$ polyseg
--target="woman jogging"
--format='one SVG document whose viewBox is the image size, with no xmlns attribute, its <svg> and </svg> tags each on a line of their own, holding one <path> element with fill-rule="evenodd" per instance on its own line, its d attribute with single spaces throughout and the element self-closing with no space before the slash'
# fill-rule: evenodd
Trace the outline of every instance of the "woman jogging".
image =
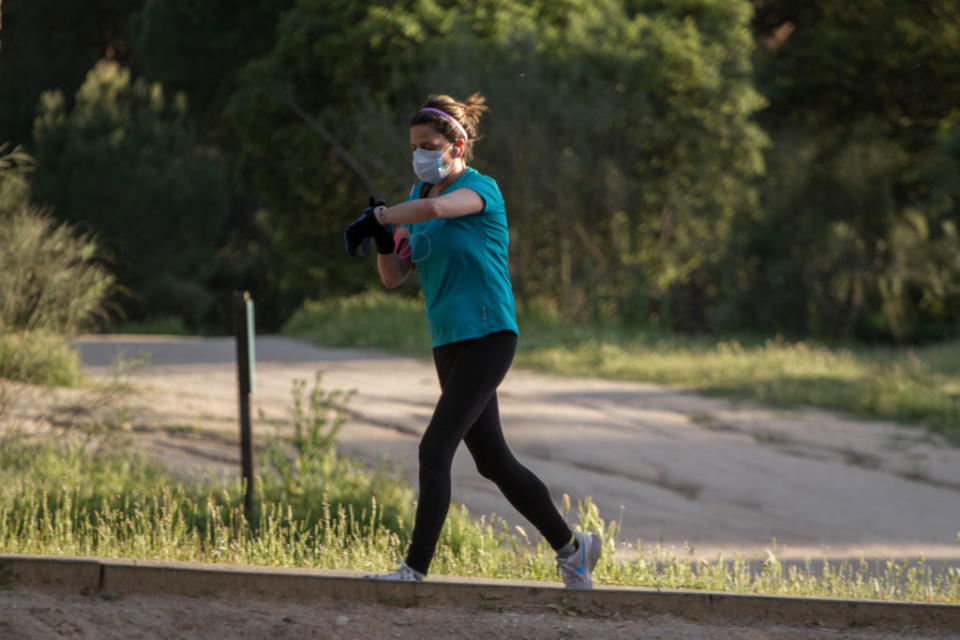
<svg viewBox="0 0 960 640">
<path fill-rule="evenodd" d="M 508 231 L 504 201 L 496 181 L 468 166 L 477 136 L 479 118 L 486 109 L 483 97 L 476 93 L 462 103 L 446 95 L 432 95 L 410 121 L 410 143 L 417 182 L 405 202 L 388 207 L 376 202 L 344 233 L 351 256 L 364 240 L 375 239 L 378 251 L 378 270 L 386 288 L 398 287 L 416 268 L 423 289 L 435 363 L 442 390 L 436 409 L 419 445 L 419 498 L 412 538 L 405 562 L 393 573 L 367 577 L 395 581 L 422 581 L 427 574 L 451 500 L 451 463 L 461 440 L 465 442 L 480 474 L 494 482 L 513 506 L 534 525 L 557 552 L 557 562 L 567 588 L 592 588 L 591 574 L 602 549 L 599 536 L 573 532 L 552 502 L 546 486 L 514 457 L 504 439 L 499 417 L 496 390 L 509 369 L 518 339 L 515 306 L 507 263 Z M 391 225 L 403 225 L 393 234 Z"/>
</svg>

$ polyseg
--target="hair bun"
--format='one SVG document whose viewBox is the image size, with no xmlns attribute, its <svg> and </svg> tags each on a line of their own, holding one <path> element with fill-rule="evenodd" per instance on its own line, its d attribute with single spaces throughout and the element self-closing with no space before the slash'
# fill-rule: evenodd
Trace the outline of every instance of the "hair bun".
<svg viewBox="0 0 960 640">
<path fill-rule="evenodd" d="M 480 117 L 488 110 L 485 97 L 478 93 L 474 93 L 468 97 L 463 105 L 463 118 L 471 121 L 474 126 L 478 125 Z"/>
</svg>

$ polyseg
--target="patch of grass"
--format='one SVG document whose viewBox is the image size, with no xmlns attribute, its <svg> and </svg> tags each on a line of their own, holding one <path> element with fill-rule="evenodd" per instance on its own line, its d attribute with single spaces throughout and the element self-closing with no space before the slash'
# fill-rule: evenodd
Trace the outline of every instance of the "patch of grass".
<svg viewBox="0 0 960 640">
<path fill-rule="evenodd" d="M 178 436 L 194 434 L 200 432 L 200 428 L 194 425 L 188 424 L 170 424 L 160 427 L 168 434 L 174 436 Z"/>
<path fill-rule="evenodd" d="M 204 482 L 188 482 L 124 449 L 73 445 L 65 448 L 8 433 L 0 444 L 0 552 L 133 558 L 380 571 L 391 569 L 408 545 L 414 506 L 414 492 L 398 477 L 381 468 L 371 472 L 356 461 L 336 455 L 335 441 L 343 421 L 342 394 L 323 392 L 318 378 L 310 391 L 302 381 L 294 386 L 294 426 L 292 439 L 274 438 L 261 462 L 258 514 L 250 521 L 244 515 L 241 481 L 214 477 Z M 953 567 L 935 572 L 923 563 L 912 566 L 890 562 L 871 567 L 865 561 L 784 567 L 771 552 L 758 572 L 742 557 L 695 560 L 668 554 L 658 547 L 619 544 L 617 523 L 604 521 L 590 498 L 578 503 L 573 515 L 569 498 L 564 496 L 563 513 L 579 529 L 601 533 L 605 550 L 597 568 L 598 584 L 794 595 L 877 599 L 960 604 L 960 570 Z M 510 528 L 496 517 L 473 519 L 464 507 L 452 509 L 443 530 L 432 569 L 434 573 L 475 577 L 557 580 L 552 550 L 541 540 L 531 541 L 523 527 Z"/>
<path fill-rule="evenodd" d="M 860 416 L 926 425 L 955 441 L 960 441 L 960 359 L 951 360 L 948 354 L 960 357 L 960 342 L 915 349 L 901 349 L 853 346 L 833 347 L 808 341 L 758 340 L 711 341 L 624 333 L 602 338 L 590 338 L 553 345 L 544 343 L 523 346 L 516 357 L 518 366 L 559 374 L 648 381 L 700 390 L 704 392 L 783 407 L 814 406 L 844 411 Z"/>
<path fill-rule="evenodd" d="M 114 291 L 114 278 L 102 265 L 96 240 L 57 220 L 48 212 L 29 203 L 29 185 L 26 176 L 35 163 L 19 146 L 11 151 L 8 143 L 0 144 L 0 414 L 16 392 L 8 381 L 46 386 L 77 386 L 82 381 L 79 359 L 68 344 L 67 337 L 88 328 L 109 314 L 109 297 Z"/>
<path fill-rule="evenodd" d="M 422 300 L 406 298 L 396 294 L 375 291 L 353 297 L 335 298 L 319 301 L 309 301 L 291 317 L 282 330 L 284 334 L 294 336 L 322 345 L 387 349 L 409 354 L 428 354 L 430 349 L 429 335 Z"/>
<path fill-rule="evenodd" d="M 44 331 L 24 331 L 15 333 L 0 335 L 0 378 L 30 384 L 44 386 L 64 386 L 71 387 L 80 385 L 83 379 L 79 357 L 63 336 Z"/>
<path fill-rule="evenodd" d="M 872 347 L 746 336 L 725 339 L 681 336 L 646 327 L 626 328 L 613 325 L 571 325 L 552 314 L 532 309 L 519 312 L 520 336 L 515 365 L 554 374 L 653 382 L 784 407 L 815 406 L 848 412 L 855 415 L 926 425 L 960 443 L 960 341 L 914 348 Z M 307 303 L 287 326 L 284 332 L 326 346 L 374 347 L 427 355 L 429 347 L 423 303 L 376 291 L 354 297 Z"/>
<path fill-rule="evenodd" d="M 108 298 L 114 290 L 114 277 L 98 263 L 99 248 L 96 241 L 87 236 L 77 234 L 69 225 L 57 222 L 49 213 L 22 202 L 0 215 L 0 289 L 0 332 L 9 333 L 39 330 L 68 335 L 90 327 L 95 321 L 106 317 L 108 310 Z"/>
<path fill-rule="evenodd" d="M 412 526 L 414 495 L 407 485 L 384 467 L 373 472 L 368 471 L 360 461 L 338 455 L 335 442 L 345 420 L 342 405 L 347 395 L 341 392 L 325 392 L 321 387 L 321 375 L 317 374 L 313 387 L 308 391 L 304 380 L 296 380 L 293 387 L 293 435 L 286 439 L 277 434 L 269 443 L 261 460 L 257 483 L 265 501 L 284 504 L 292 508 L 298 520 L 313 528 L 333 511 L 341 510 L 366 522 L 368 510 L 376 520 L 369 523 L 373 528 L 384 527 L 400 536 Z"/>
<path fill-rule="evenodd" d="M 412 492 L 397 479 L 392 492 L 368 478 L 356 464 L 326 456 L 321 465 L 333 474 L 307 472 L 314 482 L 325 476 L 323 484 L 308 482 L 281 483 L 285 491 L 260 500 L 260 514 L 252 523 L 243 516 L 241 483 L 224 480 L 202 484 L 185 484 L 165 470 L 127 452 L 72 447 L 65 450 L 51 445 L 8 440 L 0 452 L 0 553 L 115 557 L 376 571 L 391 569 L 408 542 Z M 772 553 L 758 573 L 742 558 L 691 561 L 636 542 L 628 562 L 614 552 L 629 548 L 617 542 L 617 525 L 603 521 L 589 498 L 578 505 L 573 518 L 566 500 L 567 518 L 577 522 L 577 528 L 603 533 L 605 551 L 596 570 L 599 584 L 776 594 L 960 603 L 960 571 L 953 567 L 936 573 L 926 565 L 912 566 L 890 562 L 872 568 L 866 563 L 826 563 L 822 569 L 783 566 Z M 434 573 L 475 577 L 557 580 L 552 551 L 544 542 L 531 543 L 522 528 L 511 530 L 498 518 L 473 520 L 463 507 L 453 510 L 444 529 L 432 569 Z M 377 496 L 361 507 L 338 500 L 333 485 L 373 487 Z M 317 511 L 302 512 L 304 489 L 317 496 Z M 308 462 L 298 457 L 295 467 Z"/>
</svg>

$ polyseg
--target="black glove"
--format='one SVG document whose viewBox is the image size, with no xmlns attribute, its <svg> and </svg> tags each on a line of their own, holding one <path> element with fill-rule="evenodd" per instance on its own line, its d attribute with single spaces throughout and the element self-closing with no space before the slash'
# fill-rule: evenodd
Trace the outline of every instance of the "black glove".
<svg viewBox="0 0 960 640">
<path fill-rule="evenodd" d="M 370 240 L 376 241 L 378 253 L 393 253 L 393 225 L 389 224 L 385 226 L 379 223 L 373 214 L 373 210 L 381 206 L 387 206 L 386 202 L 370 196 L 370 206 L 363 210 L 363 215 L 347 226 L 343 233 L 343 241 L 347 248 L 347 256 L 365 256 L 370 245 Z"/>
<path fill-rule="evenodd" d="M 394 237 L 393 233 L 394 229 L 394 224 L 388 224 L 386 225 L 381 225 L 380 228 L 374 236 L 374 241 L 376 244 L 378 253 L 383 254 L 389 254 L 393 253 L 395 249 Z"/>
<path fill-rule="evenodd" d="M 368 248 L 373 236 L 374 231 L 370 227 L 370 223 L 377 223 L 369 216 L 365 214 L 346 227 L 344 231 L 344 239 L 347 254 L 352 257 L 358 256 L 362 257 L 366 255 Z"/>
<path fill-rule="evenodd" d="M 365 256 L 369 246 L 371 238 L 376 242 L 378 252 L 382 254 L 394 253 L 393 224 L 382 225 L 377 222 L 373 212 L 375 208 L 386 205 L 386 201 L 370 196 L 370 206 L 364 209 L 364 214 L 345 229 L 344 236 L 347 254 L 351 256 Z"/>
<path fill-rule="evenodd" d="M 379 254 L 390 254 L 394 252 L 395 246 L 393 233 L 395 228 L 393 224 L 382 225 L 377 222 L 374 210 L 380 206 L 386 206 L 386 202 L 382 199 L 376 199 L 370 195 L 370 206 L 363 212 L 372 218 L 376 224 L 376 230 L 373 235 L 374 240 Z"/>
</svg>

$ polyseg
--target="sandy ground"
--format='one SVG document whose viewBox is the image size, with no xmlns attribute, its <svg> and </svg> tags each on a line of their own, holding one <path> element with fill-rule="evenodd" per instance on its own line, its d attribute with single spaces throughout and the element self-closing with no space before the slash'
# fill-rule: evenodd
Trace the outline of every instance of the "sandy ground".
<svg viewBox="0 0 960 640">
<path fill-rule="evenodd" d="M 811 640 L 823 638 L 841 638 L 853 640 L 889 640 L 906 637 L 922 640 L 946 639 L 947 634 L 800 627 L 743 623 L 694 622 L 668 616 L 630 617 L 573 617 L 548 609 L 507 609 L 499 612 L 475 607 L 424 607 L 409 609 L 326 601 L 308 603 L 272 601 L 239 597 L 228 599 L 102 595 L 83 595 L 53 590 L 0 591 L 0 638 L 7 640 L 37 640 L 49 638 L 94 638 L 101 640 L 132 638 L 173 640 L 205 638 L 216 639 L 305 638 L 331 640 L 401 639 L 460 640 L 496 638 L 500 640 L 586 639 L 737 640 Z"/>
</svg>

